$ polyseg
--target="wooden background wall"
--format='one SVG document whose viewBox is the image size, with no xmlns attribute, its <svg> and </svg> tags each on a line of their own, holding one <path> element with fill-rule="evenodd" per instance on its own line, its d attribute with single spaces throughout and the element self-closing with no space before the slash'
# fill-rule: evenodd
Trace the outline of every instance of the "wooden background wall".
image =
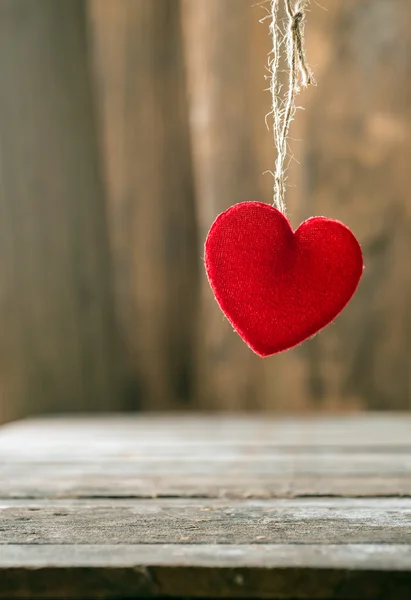
<svg viewBox="0 0 411 600">
<path fill-rule="evenodd" d="M 212 298 L 201 264 L 204 237 L 216 214 L 237 201 L 271 199 L 272 180 L 262 173 L 273 166 L 272 140 L 263 120 L 270 107 L 264 76 L 269 44 L 267 25 L 258 23 L 265 11 L 248 0 L 0 0 L 0 421 L 38 412 L 80 410 L 215 409 L 347 410 L 364 409 L 408 409 L 411 405 L 411 80 L 411 3 L 407 0 L 333 0 L 311 5 L 306 31 L 308 57 L 319 85 L 299 97 L 306 110 L 299 112 L 292 131 L 296 159 L 290 171 L 289 214 L 293 226 L 314 213 L 346 221 L 363 245 L 367 270 L 355 299 L 331 327 L 300 347 L 264 361 L 254 356 L 232 331 Z"/>
</svg>

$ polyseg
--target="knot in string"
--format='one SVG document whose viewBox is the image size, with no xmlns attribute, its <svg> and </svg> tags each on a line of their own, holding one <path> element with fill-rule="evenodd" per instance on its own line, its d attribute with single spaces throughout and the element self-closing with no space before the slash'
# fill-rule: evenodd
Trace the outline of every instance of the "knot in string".
<svg viewBox="0 0 411 600">
<path fill-rule="evenodd" d="M 293 21 L 291 27 L 296 30 L 297 29 L 298 29 L 300 24 L 303 19 L 303 13 L 300 11 L 291 16 L 292 20 Z"/>
<path fill-rule="evenodd" d="M 298 59 L 298 63 L 302 79 L 302 84 L 304 87 L 313 83 L 312 74 L 306 63 L 303 41 L 302 23 L 303 23 L 305 15 L 304 10 L 299 9 L 293 15 L 290 2 L 287 0 L 286 5 L 290 23 L 290 27 L 292 34 L 296 52 Z"/>
</svg>

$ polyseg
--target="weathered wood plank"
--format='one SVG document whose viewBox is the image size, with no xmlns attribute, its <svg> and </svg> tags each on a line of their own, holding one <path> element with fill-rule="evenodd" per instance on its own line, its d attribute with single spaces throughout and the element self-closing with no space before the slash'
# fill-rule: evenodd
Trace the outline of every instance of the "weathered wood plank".
<svg viewBox="0 0 411 600">
<path fill-rule="evenodd" d="M 78 419 L 48 419 L 23 422 L 5 427 L 0 432 L 0 497 L 137 497 L 271 498 L 307 496 L 411 496 L 410 416 L 388 416 L 309 419 L 262 419 L 255 417 L 149 417 Z"/>
<path fill-rule="evenodd" d="M 104 191 L 100 174 L 88 63 L 87 34 L 83 0 L 57 3 L 53 0 L 2 0 L 0 4 L 0 62 L 1 82 L 0 105 L 0 323 L 0 422 L 23 415 L 56 410 L 105 410 L 121 408 L 116 367 L 116 338 L 111 304 L 110 277 Z"/>
<path fill-rule="evenodd" d="M 411 447 L 411 417 L 410 413 L 396 414 L 385 413 L 381 414 L 313 418 L 309 417 L 294 418 L 267 416 L 263 418 L 256 415 L 240 415 L 220 416 L 216 415 L 194 416 L 168 415 L 159 417 L 146 415 L 113 416 L 109 415 L 90 418 L 72 417 L 36 419 L 10 424 L 0 429 L 0 456 L 9 459 L 19 456 L 25 458 L 40 456 L 46 459 L 52 449 L 53 457 L 66 454 L 70 458 L 83 454 L 97 456 L 102 458 L 145 448 L 172 447 L 187 452 L 201 447 L 212 453 L 214 449 L 220 450 L 229 446 L 238 448 L 247 447 L 306 447 L 386 448 Z"/>
<path fill-rule="evenodd" d="M 297 472 L 302 475 L 355 475 L 359 476 L 392 475 L 411 475 L 411 453 L 345 453 L 334 449 L 321 453 L 312 452 L 308 449 L 303 452 L 279 452 L 274 449 L 263 454 L 248 451 L 241 455 L 225 449 L 206 458 L 204 450 L 198 454 L 194 452 L 188 456 L 168 454 L 166 446 L 161 454 L 150 456 L 150 448 L 142 455 L 137 453 L 114 460 L 104 461 L 104 475 L 109 477 L 152 476 L 163 476 L 167 473 L 171 476 L 213 476 L 217 478 L 230 476 L 251 477 L 287 475 Z M 89 460 L 60 460 L 54 461 L 52 457 L 47 462 L 29 461 L 20 461 L 0 462 L 0 478 L 24 475 L 29 471 L 31 475 L 47 478 L 53 478 L 57 475 L 91 476 L 101 473 L 103 463 L 96 458 Z"/>
<path fill-rule="evenodd" d="M 170 596 L 175 597 L 242 598 L 317 598 L 386 599 L 407 600 L 411 578 L 411 547 L 378 545 L 334 546 L 269 545 L 253 546 L 191 545 L 147 545 L 65 546 L 51 545 L 47 546 L 7 546 L 1 548 L 0 563 L 1 577 L 0 598 L 87 598 L 153 597 Z"/>
<path fill-rule="evenodd" d="M 33 477 L 28 472 L 19 479 L 11 477 L 9 482 L 1 482 L 0 497 L 5 498 L 150 498 L 168 498 L 172 497 L 191 498 L 277 498 L 318 497 L 387 497 L 396 496 L 411 497 L 411 478 L 398 476 L 371 477 L 359 476 L 327 476 L 313 475 L 309 477 L 301 475 L 256 477 L 246 478 L 239 476 L 218 478 L 205 476 L 155 477 L 112 477 L 102 474 L 94 476 L 64 477 L 57 474 L 53 480 Z"/>
<path fill-rule="evenodd" d="M 158 457 L 154 460 L 145 455 L 139 459 L 126 457 L 121 461 L 64 462 L 60 461 L 51 463 L 21 462 L 0 463 L 0 497 L 114 497 L 206 497 L 257 498 L 336 495 L 343 496 L 411 496 L 411 469 L 409 455 L 395 454 L 384 455 L 326 454 L 272 454 L 264 457 L 256 456 L 245 456 L 239 459 L 216 455 L 207 461 L 204 457 Z"/>
<path fill-rule="evenodd" d="M 255 88 L 249 84 L 254 67 L 263 69 L 263 64 L 253 59 L 251 4 L 248 0 L 208 0 L 204 2 L 185 0 L 182 2 L 183 28 L 186 45 L 187 78 L 190 97 L 190 117 L 196 184 L 197 211 L 200 235 L 199 253 L 203 254 L 203 246 L 207 231 L 218 214 L 236 202 L 260 199 L 258 168 L 256 157 L 258 150 L 253 128 L 253 110 L 257 108 L 254 99 L 262 97 L 263 78 Z M 203 272 L 201 282 L 200 332 L 197 362 L 198 377 L 197 394 L 201 407 L 229 410 L 255 408 L 260 405 L 262 392 L 262 364 L 233 331 L 231 326 L 218 308 Z M 264 127 L 263 111 L 260 126 Z M 256 22 L 260 13 L 254 12 Z"/>
<path fill-rule="evenodd" d="M 254 443 L 216 443 L 212 447 L 204 443 L 193 444 L 185 443 L 179 445 L 175 443 L 164 444 L 159 441 L 158 445 L 149 442 L 136 445 L 131 443 L 103 445 L 96 440 L 95 445 L 83 448 L 67 447 L 66 443 L 61 445 L 52 456 L 52 464 L 70 462 L 72 464 L 102 462 L 112 463 L 119 462 L 123 464 L 129 461 L 142 460 L 152 461 L 164 459 L 166 463 L 173 460 L 185 462 L 211 460 L 209 461 L 239 460 L 248 461 L 253 459 L 257 461 L 270 459 L 274 460 L 278 456 L 329 456 L 338 460 L 338 456 L 357 456 L 360 461 L 362 456 L 370 456 L 374 454 L 388 460 L 390 455 L 404 456 L 408 459 L 408 451 L 411 447 L 403 446 L 362 447 L 352 446 L 345 447 L 335 446 L 279 446 L 267 444 L 259 446 Z M 8 449 L 5 445 L 0 455 L 0 461 L 16 464 L 46 464 L 51 462 L 51 457 L 48 452 L 49 446 L 37 447 L 31 456 L 27 457 L 27 450 L 15 448 Z M 102 454 L 97 454 L 100 449 Z"/>
<path fill-rule="evenodd" d="M 102 417 L 95 419 L 44 419 L 9 425 L 0 430 L 0 598 L 79 598 L 171 597 L 299 599 L 408 599 L 411 585 L 411 497 L 395 497 L 401 494 L 411 496 L 410 419 L 409 415 L 311 419 L 274 419 L 253 417 Z"/>
<path fill-rule="evenodd" d="M 203 500 L 181 499 L 131 500 L 37 500 L 0 500 L 0 544 L 182 544 L 356 544 L 411 544 L 411 500 L 406 498 L 386 499 L 327 499 L 272 500 Z"/>
<path fill-rule="evenodd" d="M 411 570 L 411 546 L 404 544 L 329 544 L 325 545 L 313 544 L 257 544 L 253 545 L 209 544 L 109 544 L 99 545 L 93 544 L 69 545 L 54 544 L 40 545 L 1 545 L 0 568 L 38 568 L 51 567 L 55 568 L 80 567 L 90 568 L 97 567 L 116 568 L 160 566 L 219 568 L 255 567 L 276 568 L 302 567 L 311 568 L 364 570 Z"/>
<path fill-rule="evenodd" d="M 86 3 L 89 9 L 94 71 L 97 91 L 96 100 L 100 115 L 104 163 L 107 171 L 109 224 L 114 264 L 114 287 L 118 325 L 125 354 L 125 368 L 128 379 L 128 407 L 150 409 L 186 406 L 193 397 L 191 386 L 194 368 L 193 349 L 197 321 L 196 317 L 199 257 L 195 249 L 197 245 L 190 149 L 180 28 L 180 3 L 176 0 L 114 0 L 92 0 Z"/>
</svg>

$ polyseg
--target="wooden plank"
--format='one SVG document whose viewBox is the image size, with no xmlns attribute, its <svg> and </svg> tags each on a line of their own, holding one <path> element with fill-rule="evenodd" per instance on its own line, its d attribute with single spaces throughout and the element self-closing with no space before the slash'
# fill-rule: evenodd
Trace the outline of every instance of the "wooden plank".
<svg viewBox="0 0 411 600">
<path fill-rule="evenodd" d="M 12 475 L 0 482 L 0 498 L 131 498 L 171 498 L 175 497 L 188 498 L 278 498 L 317 497 L 411 497 L 411 476 L 350 476 L 344 475 L 330 476 L 316 475 L 306 476 L 297 474 L 286 476 L 245 477 L 241 476 L 221 477 L 209 477 L 202 475 L 142 477 L 134 476 L 105 476 L 103 467 L 99 469 L 100 473 L 95 475 L 60 475 L 57 468 L 53 479 L 31 474 L 29 466 L 27 470 L 18 477 Z"/>
<path fill-rule="evenodd" d="M 193 348 L 197 322 L 196 318 L 199 256 L 195 249 L 197 245 L 193 186 L 180 26 L 180 5 L 178 0 L 114 0 L 92 0 L 87 3 L 89 10 L 94 72 L 97 92 L 96 100 L 100 115 L 103 158 L 107 173 L 109 221 L 114 267 L 114 287 L 118 324 L 125 356 L 125 367 L 128 383 L 128 408 L 154 409 L 187 406 L 193 398 L 192 383 L 195 370 Z"/>
<path fill-rule="evenodd" d="M 295 416 L 285 414 L 271 413 L 262 415 L 258 413 L 203 413 L 199 414 L 181 413 L 104 414 L 82 415 L 62 414 L 58 416 L 28 419 L 1 427 L 3 432 L 24 428 L 28 431 L 40 431 L 47 428 L 52 435 L 54 428 L 58 428 L 58 435 L 65 430 L 69 432 L 75 425 L 76 431 L 99 433 L 104 437 L 112 431 L 113 436 L 138 434 L 147 439 L 154 435 L 163 436 L 170 432 L 172 436 L 183 441 L 189 436 L 193 442 L 199 434 L 203 436 L 211 435 L 216 438 L 237 438 L 245 435 L 248 440 L 252 436 L 256 442 L 263 443 L 267 434 L 275 437 L 269 441 L 276 443 L 277 437 L 284 438 L 292 436 L 291 442 L 301 443 L 312 437 L 320 445 L 336 436 L 348 445 L 375 442 L 378 436 L 383 436 L 382 443 L 388 439 L 394 445 L 400 435 L 400 443 L 406 443 L 411 426 L 411 416 L 409 412 L 377 412 L 373 413 L 360 413 L 325 415 L 314 415 L 306 414 Z"/>
<path fill-rule="evenodd" d="M 119 407 L 116 383 L 116 344 L 112 313 L 104 193 L 99 170 L 93 107 L 88 68 L 86 23 L 83 0 L 57 3 L 53 0 L 2 0 L 0 8 L 0 68 L 1 74 L 0 115 L 0 289 L 0 381 L 0 421 L 32 413 L 59 410 L 106 410 Z"/>
<path fill-rule="evenodd" d="M 55 478 L 57 470 L 62 474 L 91 476 L 100 472 L 104 464 L 104 475 L 110 477 L 118 475 L 122 477 L 137 476 L 160 476 L 168 473 L 172 476 L 193 476 L 240 477 L 288 475 L 296 473 L 303 475 L 355 475 L 359 476 L 388 475 L 411 475 L 411 453 L 347 453 L 331 450 L 319 454 L 309 450 L 299 453 L 288 452 L 284 453 L 275 449 L 262 454 L 257 450 L 252 453 L 237 454 L 225 449 L 220 453 L 216 452 L 207 458 L 205 450 L 199 454 L 194 451 L 190 456 L 167 454 L 167 447 L 162 447 L 162 454 L 150 455 L 150 448 L 146 448 L 144 453 L 102 462 L 96 457 L 90 460 L 56 460 L 50 459 L 45 462 L 31 461 L 8 461 L 0 464 L 0 477 L 8 477 L 25 473 L 29 469 L 31 474 L 51 478 Z"/>
<path fill-rule="evenodd" d="M 79 497 L 136 497 L 273 498 L 311 496 L 411 496 L 411 460 L 410 448 L 411 418 L 407 415 L 354 416 L 341 418 L 301 419 L 262 419 L 256 416 L 216 417 L 100 417 L 93 419 L 48 419 L 23 422 L 4 427 L 0 434 L 0 498 Z"/>
<path fill-rule="evenodd" d="M 274 445 L 266 444 L 259 446 L 254 443 L 217 443 L 212 447 L 204 443 L 183 443 L 179 445 L 175 443 L 160 443 L 155 446 L 152 442 L 135 444 L 130 440 L 120 444 L 105 444 L 97 440 L 94 445 L 88 447 L 84 446 L 84 451 L 80 448 L 65 443 L 60 445 L 52 457 L 48 454 L 49 446 L 38 445 L 31 456 L 27 456 L 27 449 L 21 448 L 9 448 L 4 444 L 0 454 L 0 460 L 15 464 L 22 463 L 39 464 L 72 462 L 72 464 L 102 462 L 123 462 L 147 459 L 147 461 L 164 460 L 166 464 L 174 459 L 189 464 L 194 461 L 208 460 L 212 461 L 237 460 L 249 461 L 254 459 L 264 461 L 270 459 L 275 461 L 276 457 L 283 456 L 286 461 L 286 456 L 313 456 L 313 460 L 326 460 L 327 455 L 334 458 L 338 462 L 340 456 L 365 457 L 370 461 L 374 460 L 370 455 L 375 454 L 375 461 L 382 456 L 382 462 L 391 460 L 389 455 L 398 455 L 398 461 L 402 456 L 408 461 L 408 452 L 410 448 L 406 446 L 392 446 L 384 445 L 380 448 L 375 447 L 353 446 L 345 447 L 324 445 L 314 446 L 310 445 L 302 446 Z M 68 458 L 68 454 L 72 449 L 72 456 Z M 355 457 L 347 460 L 356 460 Z"/>
<path fill-rule="evenodd" d="M 182 544 L 356 544 L 411 544 L 411 500 L 407 498 L 375 499 L 329 498 L 325 499 L 271 500 L 207 500 L 179 499 L 131 500 L 1 500 L 0 507 L 1 544 Z"/>
<path fill-rule="evenodd" d="M 0 456 L 10 458 L 19 456 L 26 458 L 38 456 L 47 459 L 47 453 L 53 448 L 53 459 L 64 452 L 71 458 L 81 454 L 105 457 L 140 449 L 173 448 L 177 451 L 202 448 L 211 453 L 215 447 L 219 451 L 225 447 L 242 448 L 292 447 L 325 449 L 330 447 L 390 449 L 411 447 L 411 415 L 407 413 L 383 413 L 368 415 L 364 414 L 354 415 L 293 418 L 269 415 L 262 417 L 256 414 L 244 415 L 168 415 L 164 416 L 130 414 L 126 416 L 104 415 L 89 417 L 71 417 L 67 415 L 57 418 L 34 419 L 6 425 L 0 431 Z"/>
<path fill-rule="evenodd" d="M 253 598 L 312 599 L 323 600 L 333 598 L 367 600 L 393 598 L 397 600 L 407 600 L 411 583 L 411 546 L 358 545 L 354 546 L 307 546 L 295 545 L 227 546 L 147 545 L 65 546 L 51 545 L 47 546 L 7 546 L 1 548 L 0 563 L 1 584 L 0 598 L 67 598 L 76 599 L 91 598 L 162 597 Z"/>
<path fill-rule="evenodd" d="M 61 568 L 132 567 L 169 566 L 177 567 L 230 568 L 256 567 L 263 566 L 270 569 L 297 567 L 333 569 L 411 571 L 411 546 L 406 544 L 325 544 L 257 544 L 253 545 L 211 544 L 102 544 L 82 544 L 74 546 L 69 544 L 25 545 L 1 545 L 0 568 L 23 568 L 38 569 L 46 567 Z"/>
<path fill-rule="evenodd" d="M 159 457 L 155 460 L 144 457 L 137 459 L 126 456 L 123 460 L 63 462 L 18 462 L 0 463 L 0 497 L 137 497 L 204 497 L 257 498 L 310 496 L 411 496 L 411 467 L 408 455 L 358 455 L 330 453 L 326 455 L 318 454 L 284 455 L 250 456 L 239 459 L 214 456 L 207 461 L 194 455 L 188 460 L 181 455 L 173 458 Z"/>
<path fill-rule="evenodd" d="M 139 417 L 41 419 L 9 425 L 0 429 L 0 598 L 155 598 L 170 597 L 298 599 L 408 599 L 411 582 L 411 510 L 410 417 L 406 415 L 347 416 L 316 419 L 277 419 L 239 416 L 147 416 Z"/>
</svg>

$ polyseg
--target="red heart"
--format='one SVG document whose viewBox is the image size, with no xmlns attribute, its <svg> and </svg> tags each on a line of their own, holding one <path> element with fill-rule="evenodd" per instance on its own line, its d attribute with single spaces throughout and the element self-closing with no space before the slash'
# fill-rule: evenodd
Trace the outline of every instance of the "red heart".
<svg viewBox="0 0 411 600">
<path fill-rule="evenodd" d="M 291 348 L 313 335 L 328 324 L 341 312 L 355 292 L 363 271 L 363 258 L 360 245 L 350 230 L 340 222 L 322 217 L 313 217 L 304 222 L 293 232 L 290 223 L 284 215 L 270 205 L 258 202 L 244 202 L 233 206 L 218 216 L 210 230 L 205 245 L 205 265 L 208 278 L 218 303 L 233 327 L 254 352 L 263 357 Z"/>
</svg>

